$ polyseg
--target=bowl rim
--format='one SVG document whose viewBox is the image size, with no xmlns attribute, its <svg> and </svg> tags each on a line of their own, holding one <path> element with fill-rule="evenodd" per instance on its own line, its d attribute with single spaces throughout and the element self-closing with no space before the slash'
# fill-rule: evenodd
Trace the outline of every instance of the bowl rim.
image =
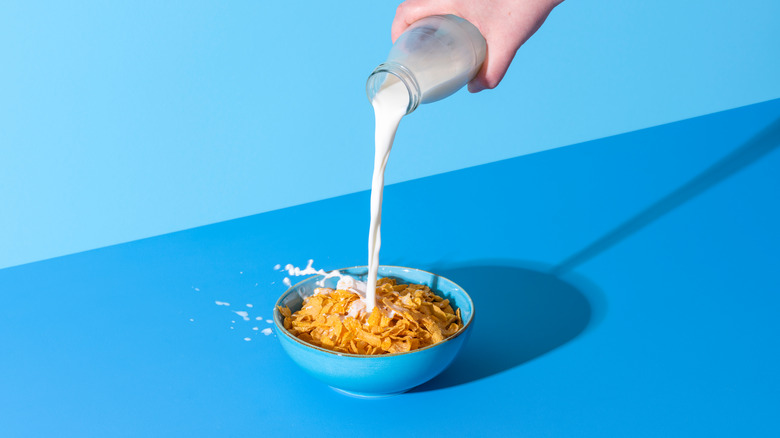
<svg viewBox="0 0 780 438">
<path fill-rule="evenodd" d="M 464 288 L 450 279 L 434 273 L 420 269 L 393 265 L 381 265 L 379 267 L 407 269 L 429 274 L 439 277 L 448 281 L 461 290 L 463 294 L 471 306 L 471 313 L 468 320 L 464 323 L 463 327 L 454 334 L 437 343 L 406 352 L 391 353 L 372 355 L 337 352 L 306 342 L 291 334 L 283 325 L 279 308 L 281 301 L 298 286 L 305 282 L 310 281 L 316 277 L 322 277 L 323 275 L 319 274 L 308 277 L 290 286 L 277 300 L 273 310 L 273 320 L 278 332 L 282 333 L 288 338 L 300 344 L 305 347 L 335 356 L 365 359 L 378 359 L 412 354 L 437 347 L 455 339 L 465 333 L 472 323 L 474 319 L 475 311 L 473 300 Z M 357 268 L 367 268 L 366 264 L 336 269 L 327 272 L 349 270 Z"/>
</svg>

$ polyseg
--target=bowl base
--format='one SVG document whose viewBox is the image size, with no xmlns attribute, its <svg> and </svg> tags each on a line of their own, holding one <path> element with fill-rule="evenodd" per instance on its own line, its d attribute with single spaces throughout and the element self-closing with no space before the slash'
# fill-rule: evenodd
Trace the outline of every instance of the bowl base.
<svg viewBox="0 0 780 438">
<path fill-rule="evenodd" d="M 348 396 L 361 399 L 379 399 L 391 397 L 402 394 L 409 390 L 398 391 L 400 392 L 378 394 L 372 393 L 366 393 L 354 392 L 348 391 L 330 386 L 330 388 L 339 393 Z"/>
</svg>

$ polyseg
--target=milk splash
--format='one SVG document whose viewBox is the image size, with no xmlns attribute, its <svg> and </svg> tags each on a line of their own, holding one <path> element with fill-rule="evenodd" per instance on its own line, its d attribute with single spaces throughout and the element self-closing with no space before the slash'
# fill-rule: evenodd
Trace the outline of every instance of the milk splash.
<svg viewBox="0 0 780 438">
<path fill-rule="evenodd" d="M 315 284 L 324 289 L 326 280 L 336 277 L 339 278 L 336 289 L 349 291 L 358 295 L 359 299 L 355 301 L 350 309 L 348 316 L 356 317 L 366 312 L 369 307 L 369 302 L 367 299 L 367 287 L 365 282 L 360 281 L 349 275 L 343 274 L 337 270 L 328 272 L 322 269 L 315 269 L 313 266 L 313 260 L 310 259 L 305 269 L 301 269 L 288 263 L 284 268 L 289 276 L 322 275 L 323 278 L 319 279 Z M 289 278 L 285 277 L 285 284 L 291 283 Z"/>
<path fill-rule="evenodd" d="M 317 286 L 323 287 L 325 280 L 333 277 L 337 277 L 341 278 L 346 277 L 339 272 L 335 270 L 327 273 L 324 269 L 317 269 L 313 268 L 313 259 L 309 259 L 306 268 L 302 269 L 291 264 L 285 264 L 284 270 L 291 276 L 323 275 L 322 279 L 316 282 Z M 291 286 L 291 281 L 286 276 L 283 283 L 289 287 Z M 281 269 L 281 265 L 276 265 L 279 269 Z"/>
</svg>

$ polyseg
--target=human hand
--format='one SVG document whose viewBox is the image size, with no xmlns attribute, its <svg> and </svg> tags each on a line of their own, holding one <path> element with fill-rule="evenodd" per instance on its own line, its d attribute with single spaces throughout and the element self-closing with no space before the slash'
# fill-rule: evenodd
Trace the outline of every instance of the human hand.
<svg viewBox="0 0 780 438">
<path fill-rule="evenodd" d="M 468 86 L 469 91 L 473 93 L 494 88 L 500 83 L 520 46 L 538 30 L 554 7 L 564 0 L 405 0 L 397 9 L 391 32 L 393 42 L 413 23 L 428 16 L 452 14 L 467 20 L 478 28 L 487 41 L 487 53 L 482 68 Z"/>
</svg>

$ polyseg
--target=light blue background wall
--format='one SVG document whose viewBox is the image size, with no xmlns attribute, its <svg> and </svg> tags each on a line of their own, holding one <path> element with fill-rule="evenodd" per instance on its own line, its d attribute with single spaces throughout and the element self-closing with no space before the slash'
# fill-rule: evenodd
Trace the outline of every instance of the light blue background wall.
<svg viewBox="0 0 780 438">
<path fill-rule="evenodd" d="M 0 268 L 276 209 L 369 188 L 372 159 L 373 116 L 363 90 L 367 74 L 389 51 L 389 29 L 397 2 L 229 2 L 134 2 L 128 4 L 33 2 L 5 2 L 0 7 Z M 434 105 L 425 106 L 402 122 L 388 170 L 388 182 L 392 183 L 553 148 L 780 97 L 780 1 L 721 1 L 589 2 L 568 0 L 552 14 L 543 28 L 520 51 L 500 89 L 473 95 L 463 92 Z"/>
</svg>

